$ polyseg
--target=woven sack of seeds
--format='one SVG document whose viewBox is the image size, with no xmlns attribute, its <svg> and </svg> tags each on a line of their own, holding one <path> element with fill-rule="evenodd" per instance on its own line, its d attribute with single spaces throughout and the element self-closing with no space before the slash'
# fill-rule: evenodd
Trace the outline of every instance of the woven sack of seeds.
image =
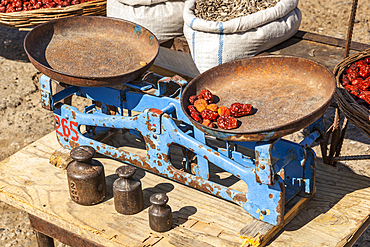
<svg viewBox="0 0 370 247">
<path fill-rule="evenodd" d="M 235 18 L 225 21 L 210 21 L 196 17 L 194 11 L 196 7 L 196 0 L 189 0 L 185 2 L 184 15 L 184 34 L 188 42 L 192 57 L 196 66 L 201 73 L 220 64 L 249 56 L 253 56 L 282 42 L 294 35 L 297 32 L 300 25 L 302 16 L 297 6 L 299 0 L 280 0 L 275 6 L 261 10 L 251 14 Z"/>
<path fill-rule="evenodd" d="M 107 17 L 115 17 L 136 23 L 150 30 L 156 36 L 160 43 L 162 43 L 175 37 L 183 35 L 183 18 L 184 0 L 176 0 L 172 1 L 160 0 L 107 0 Z"/>
</svg>

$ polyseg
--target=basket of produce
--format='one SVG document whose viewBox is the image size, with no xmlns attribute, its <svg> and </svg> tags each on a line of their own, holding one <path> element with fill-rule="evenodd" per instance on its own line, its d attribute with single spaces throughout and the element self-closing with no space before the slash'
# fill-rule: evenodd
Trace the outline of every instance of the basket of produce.
<svg viewBox="0 0 370 247">
<path fill-rule="evenodd" d="M 362 52 L 357 53 L 345 59 L 334 68 L 334 74 L 336 78 L 337 87 L 335 94 L 335 98 L 341 111 L 348 120 L 361 129 L 370 137 L 370 60 L 370 48 Z"/>
<path fill-rule="evenodd" d="M 86 15 L 102 16 L 106 16 L 106 0 L 0 0 L 0 25 L 17 28 L 32 27 L 51 20 L 58 18 L 76 16 L 88 16 Z"/>
</svg>

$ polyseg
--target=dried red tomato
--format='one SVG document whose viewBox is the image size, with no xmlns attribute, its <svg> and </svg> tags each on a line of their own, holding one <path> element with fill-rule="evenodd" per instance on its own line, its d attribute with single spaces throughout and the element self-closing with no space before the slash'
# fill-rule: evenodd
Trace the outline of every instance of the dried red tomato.
<svg viewBox="0 0 370 247">
<path fill-rule="evenodd" d="M 359 85 L 359 84 L 363 83 L 363 79 L 359 77 L 355 79 L 354 79 L 351 84 L 355 86 Z"/>
<path fill-rule="evenodd" d="M 365 91 L 369 89 L 370 87 L 370 79 L 365 79 L 367 80 L 362 80 L 361 83 L 360 83 L 357 85 L 356 86 L 357 88 L 363 91 Z"/>
<path fill-rule="evenodd" d="M 343 86 L 350 85 L 351 84 L 346 75 L 344 74 L 343 73 L 342 78 L 341 82 L 342 80 L 342 84 Z"/>
<path fill-rule="evenodd" d="M 4 13 L 4 12 L 8 13 L 18 11 L 23 11 L 39 9 L 48 8 L 61 8 L 67 6 L 81 3 L 90 1 L 92 0 L 1 0 L 0 3 L 0 13 Z"/>
<path fill-rule="evenodd" d="M 348 86 L 344 86 L 346 90 L 350 93 L 355 96 L 358 96 L 361 92 L 362 91 L 355 86 L 351 85 L 346 85 Z"/>
<path fill-rule="evenodd" d="M 189 104 L 188 109 L 190 113 L 194 111 L 197 111 L 195 107 L 196 106 L 190 105 Z"/>
<path fill-rule="evenodd" d="M 366 65 L 365 60 L 360 60 L 356 62 L 355 61 L 354 65 L 358 66 L 358 67 L 362 65 Z"/>
<path fill-rule="evenodd" d="M 358 70 L 358 68 L 356 64 L 350 64 L 352 65 L 348 68 L 352 70 L 353 70 L 357 72 Z M 348 72 L 347 71 L 347 73 L 348 73 Z"/>
<path fill-rule="evenodd" d="M 365 58 L 364 61 L 368 64 L 370 64 L 370 58 Z"/>
<path fill-rule="evenodd" d="M 232 129 L 237 128 L 237 122 L 236 118 L 235 118 L 231 116 L 221 116 L 217 119 L 217 123 L 220 128 L 225 129 Z"/>
<path fill-rule="evenodd" d="M 253 113 L 253 108 L 251 104 L 233 103 L 230 107 L 230 111 L 232 116 L 237 117 L 248 115 Z"/>
<path fill-rule="evenodd" d="M 369 65 L 365 65 L 363 66 L 359 66 L 359 71 L 358 73 L 362 78 L 367 79 L 365 78 L 369 77 L 370 73 L 370 67 Z"/>
<path fill-rule="evenodd" d="M 349 80 L 351 82 L 355 79 L 359 77 L 358 73 L 354 71 L 353 71 L 347 74 L 348 81 Z"/>
<path fill-rule="evenodd" d="M 358 96 L 359 98 L 365 100 L 369 105 L 370 103 L 370 91 L 362 91 Z"/>
<path fill-rule="evenodd" d="M 216 120 L 219 115 L 218 114 L 218 113 L 213 111 L 209 109 L 204 109 L 201 113 L 202 118 L 205 119 L 212 120 L 210 121 Z"/>
<path fill-rule="evenodd" d="M 202 123 L 202 119 L 200 113 L 198 112 L 191 112 L 191 117 L 196 121 L 200 123 Z"/>
<path fill-rule="evenodd" d="M 210 104 L 211 103 L 213 103 L 213 96 L 211 92 L 209 90 L 205 89 L 203 90 L 201 90 L 200 95 L 201 96 Z"/>
<path fill-rule="evenodd" d="M 189 104 L 188 109 L 192 118 L 198 122 L 202 123 L 202 119 L 200 114 L 195 107 L 196 106 L 190 105 Z"/>
<path fill-rule="evenodd" d="M 189 103 L 193 105 L 196 100 L 197 100 L 197 96 L 195 95 L 193 95 L 189 97 Z"/>
</svg>

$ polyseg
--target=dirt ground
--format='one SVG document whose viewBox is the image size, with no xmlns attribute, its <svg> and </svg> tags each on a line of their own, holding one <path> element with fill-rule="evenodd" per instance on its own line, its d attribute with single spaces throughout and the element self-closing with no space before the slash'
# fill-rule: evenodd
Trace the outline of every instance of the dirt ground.
<svg viewBox="0 0 370 247">
<path fill-rule="evenodd" d="M 32 142 L 53 131 L 53 122 L 52 113 L 41 108 L 38 81 L 40 74 L 29 61 L 23 47 L 23 42 L 26 32 L 11 28 L 0 26 L 0 160 L 6 158 Z M 299 7 L 303 15 L 300 30 L 307 31 L 345 39 L 347 30 L 352 0 L 333 0 L 329 1 L 317 0 L 300 0 Z M 0 202 L 0 246 L 8 247 L 15 246 L 36 246 L 35 232 L 30 228 L 26 213 L 4 203 Z M 360 130 L 350 123 L 342 151 L 342 155 L 365 154 L 370 154 L 370 139 Z M 369 19 L 370 3 L 366 0 L 359 0 L 359 4 L 356 17 L 353 36 L 354 41 L 370 44 L 370 23 Z M 345 162 L 354 171 L 364 175 L 370 176 L 368 169 L 370 161 Z M 370 229 L 367 229 L 353 246 L 370 246 Z M 334 110 L 330 108 L 325 116 L 327 126 L 331 123 Z M 292 140 L 300 139 L 301 132 L 289 136 Z M 317 145 L 314 149 L 318 157 L 322 157 Z M 57 242 L 56 246 L 65 246 Z"/>
</svg>

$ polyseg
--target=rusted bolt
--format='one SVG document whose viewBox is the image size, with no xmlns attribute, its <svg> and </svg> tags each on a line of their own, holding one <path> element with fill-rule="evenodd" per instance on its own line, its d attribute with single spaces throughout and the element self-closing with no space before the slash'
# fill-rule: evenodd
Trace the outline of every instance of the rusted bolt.
<svg viewBox="0 0 370 247">
<path fill-rule="evenodd" d="M 261 164 L 260 167 L 263 171 L 265 169 L 265 165 L 263 164 Z"/>
<path fill-rule="evenodd" d="M 156 132 L 156 127 L 152 127 L 151 130 L 151 131 Z"/>
<path fill-rule="evenodd" d="M 265 210 L 261 210 L 261 213 L 264 215 L 266 215 L 266 211 Z"/>
<path fill-rule="evenodd" d="M 156 139 L 157 139 L 157 135 L 153 135 L 153 138 Z"/>
</svg>

